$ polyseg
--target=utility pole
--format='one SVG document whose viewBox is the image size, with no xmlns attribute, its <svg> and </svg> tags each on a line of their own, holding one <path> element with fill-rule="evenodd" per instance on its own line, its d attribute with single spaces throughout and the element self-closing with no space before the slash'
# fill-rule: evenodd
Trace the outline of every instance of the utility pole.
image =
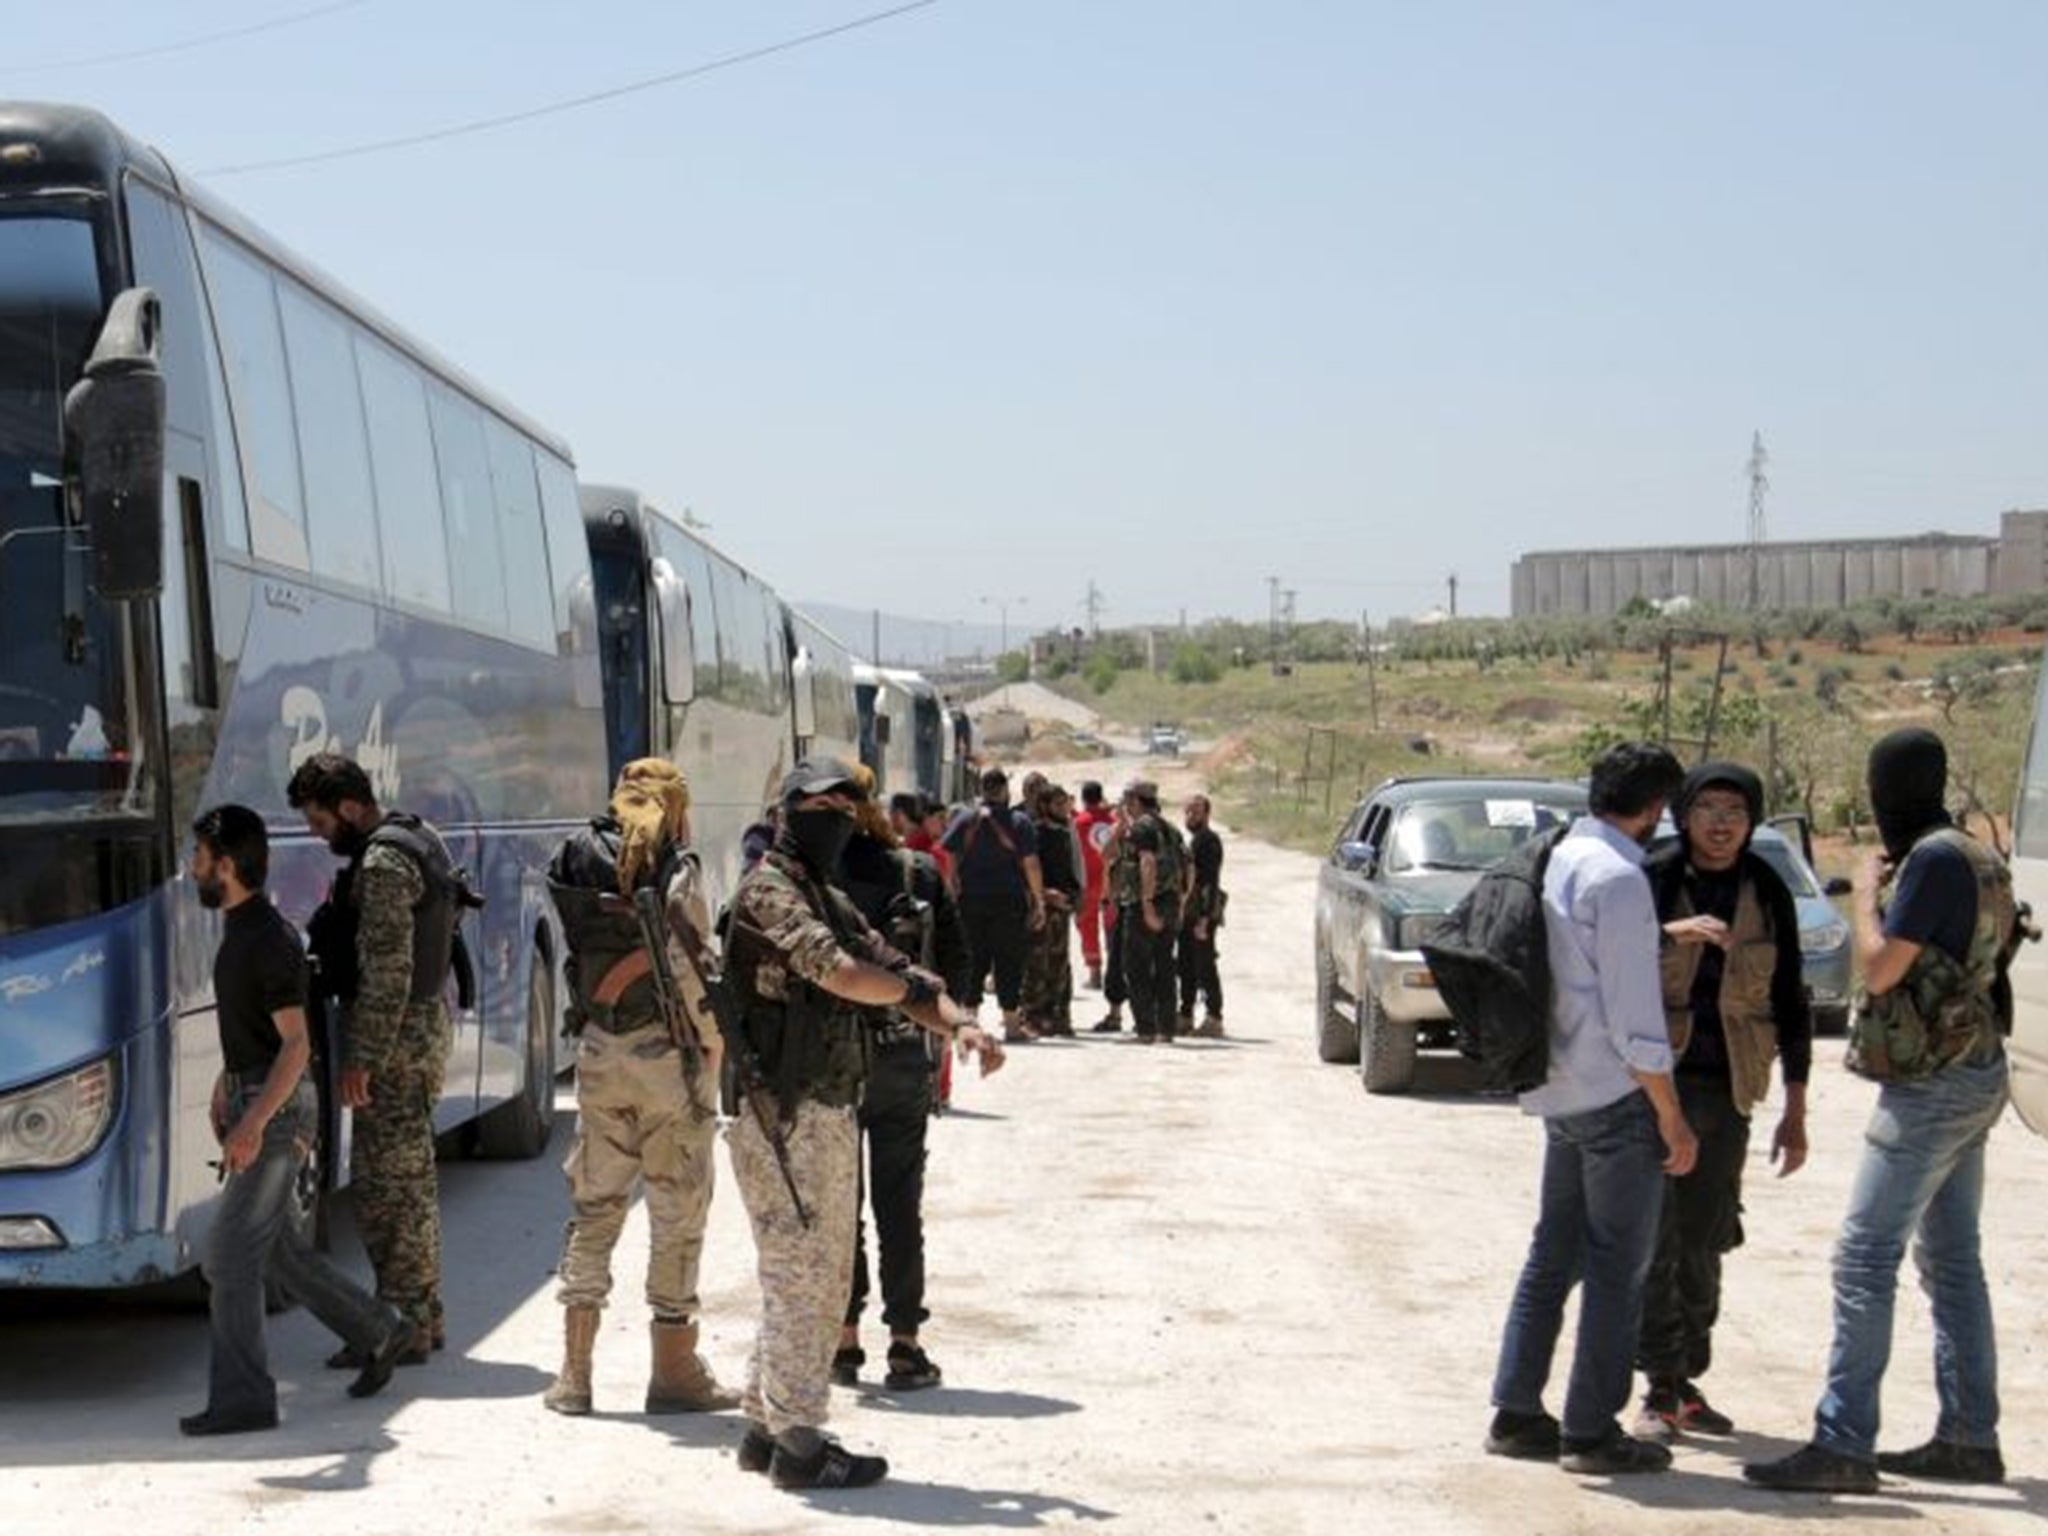
<svg viewBox="0 0 2048 1536">
<path fill-rule="evenodd" d="M 1278 676 L 1281 668 L 1280 645 L 1280 578 L 1271 575 L 1268 579 L 1269 593 L 1269 666 L 1273 675 Z"/>
<path fill-rule="evenodd" d="M 1448 617 L 1455 619 L 1458 613 L 1457 598 L 1459 579 L 1457 572 L 1453 571 L 1448 574 L 1447 580 L 1448 600 Z"/>
<path fill-rule="evenodd" d="M 1096 582 L 1091 578 L 1089 582 L 1084 602 L 1088 623 L 1089 639 L 1099 641 L 1100 625 L 1100 617 L 1106 606 L 1104 597 Z"/>
<path fill-rule="evenodd" d="M 1368 676 L 1369 705 L 1371 728 L 1376 735 L 1380 728 L 1376 674 L 1376 658 L 1373 644 L 1369 610 L 1361 610 L 1361 630 Z"/>
<path fill-rule="evenodd" d="M 1748 518 L 1748 607 L 1755 612 L 1762 607 L 1762 569 L 1763 547 L 1767 539 L 1765 503 L 1769 482 L 1766 472 L 1769 458 L 1759 430 L 1753 433 L 1752 451 L 1747 466 L 1750 488 Z"/>
</svg>

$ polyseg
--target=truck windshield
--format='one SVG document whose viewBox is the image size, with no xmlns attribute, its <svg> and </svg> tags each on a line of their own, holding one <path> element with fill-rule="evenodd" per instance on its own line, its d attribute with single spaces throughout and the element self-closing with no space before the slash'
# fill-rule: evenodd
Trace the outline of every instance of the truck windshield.
<svg viewBox="0 0 2048 1536">
<path fill-rule="evenodd" d="M 63 481 L 62 403 L 93 345 L 106 305 L 92 219 L 85 209 L 66 204 L 0 205 L 0 934 L 81 915 L 130 894 L 112 869 L 127 862 L 103 841 L 130 842 L 154 824 L 154 632 L 140 606 L 104 603 L 89 588 L 90 553 L 79 533 L 67 527 Z M 38 868 L 59 842 L 69 849 L 83 834 L 99 874 L 77 881 Z"/>
</svg>

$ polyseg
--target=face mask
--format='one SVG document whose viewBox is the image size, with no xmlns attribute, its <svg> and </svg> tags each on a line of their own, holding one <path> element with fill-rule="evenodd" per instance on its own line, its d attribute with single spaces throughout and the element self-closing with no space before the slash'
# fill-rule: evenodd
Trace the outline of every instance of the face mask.
<svg viewBox="0 0 2048 1536">
<path fill-rule="evenodd" d="M 368 836 L 356 828 L 344 822 L 340 824 L 328 843 L 332 852 L 341 857 L 352 860 L 366 850 L 369 844 Z"/>
<path fill-rule="evenodd" d="M 851 816 L 836 810 L 815 809 L 788 811 L 781 841 L 785 850 L 800 859 L 815 873 L 829 877 L 837 871 L 841 856 L 854 831 L 854 822 Z"/>
<path fill-rule="evenodd" d="M 208 909 L 220 909 L 224 903 L 225 893 L 224 885 L 218 878 L 200 879 L 195 877 L 196 892 L 201 905 Z"/>
</svg>

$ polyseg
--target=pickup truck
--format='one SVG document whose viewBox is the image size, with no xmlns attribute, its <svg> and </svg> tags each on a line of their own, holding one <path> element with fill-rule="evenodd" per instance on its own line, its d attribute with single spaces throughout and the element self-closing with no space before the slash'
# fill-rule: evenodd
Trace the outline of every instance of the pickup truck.
<svg viewBox="0 0 2048 1536">
<path fill-rule="evenodd" d="M 1412 1086 L 1419 1048 L 1454 1046 L 1450 1015 L 1418 950 L 1484 871 L 1530 837 L 1584 813 L 1587 793 L 1580 783 L 1532 779 L 1439 777 L 1389 780 L 1376 788 L 1351 812 L 1320 872 L 1315 917 L 1318 1053 L 1324 1062 L 1358 1063 L 1367 1092 L 1394 1094 Z"/>
</svg>

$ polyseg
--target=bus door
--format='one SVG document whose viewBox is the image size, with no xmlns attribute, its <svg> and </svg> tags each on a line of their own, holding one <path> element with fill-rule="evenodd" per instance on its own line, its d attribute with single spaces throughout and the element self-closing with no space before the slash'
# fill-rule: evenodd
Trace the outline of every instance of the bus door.
<svg viewBox="0 0 2048 1536">
<path fill-rule="evenodd" d="M 652 755 L 650 728 L 650 652 L 645 573 L 641 560 L 629 551 L 613 546 L 591 551 L 604 695 L 608 763 L 613 783 L 626 762 Z"/>
<path fill-rule="evenodd" d="M 437 824 L 454 867 L 469 871 L 472 884 L 485 891 L 488 899 L 485 909 L 460 911 L 457 927 L 476 975 L 476 994 L 468 1008 L 462 1007 L 454 974 L 445 979 L 443 995 L 451 1022 L 451 1046 L 442 1097 L 434 1117 L 437 1134 L 472 1120 L 487 1086 L 495 1088 L 500 1098 L 508 1095 L 504 1084 L 486 1084 L 486 1058 L 509 1053 L 514 1074 L 523 1060 L 517 1048 L 524 1038 L 525 1010 L 524 977 L 507 975 L 513 969 L 500 949 L 518 926 L 517 884 L 506 892 L 501 871 L 485 869 L 484 841 L 475 826 Z M 486 1033 L 499 1045 L 508 1034 L 516 1044 L 510 1052 L 486 1051 Z M 492 850 L 497 856 L 516 860 L 517 851 L 509 847 Z M 486 1029 L 486 1018 L 498 1020 L 496 1031 Z M 501 914 L 492 910 L 502 905 L 512 910 Z"/>
</svg>

